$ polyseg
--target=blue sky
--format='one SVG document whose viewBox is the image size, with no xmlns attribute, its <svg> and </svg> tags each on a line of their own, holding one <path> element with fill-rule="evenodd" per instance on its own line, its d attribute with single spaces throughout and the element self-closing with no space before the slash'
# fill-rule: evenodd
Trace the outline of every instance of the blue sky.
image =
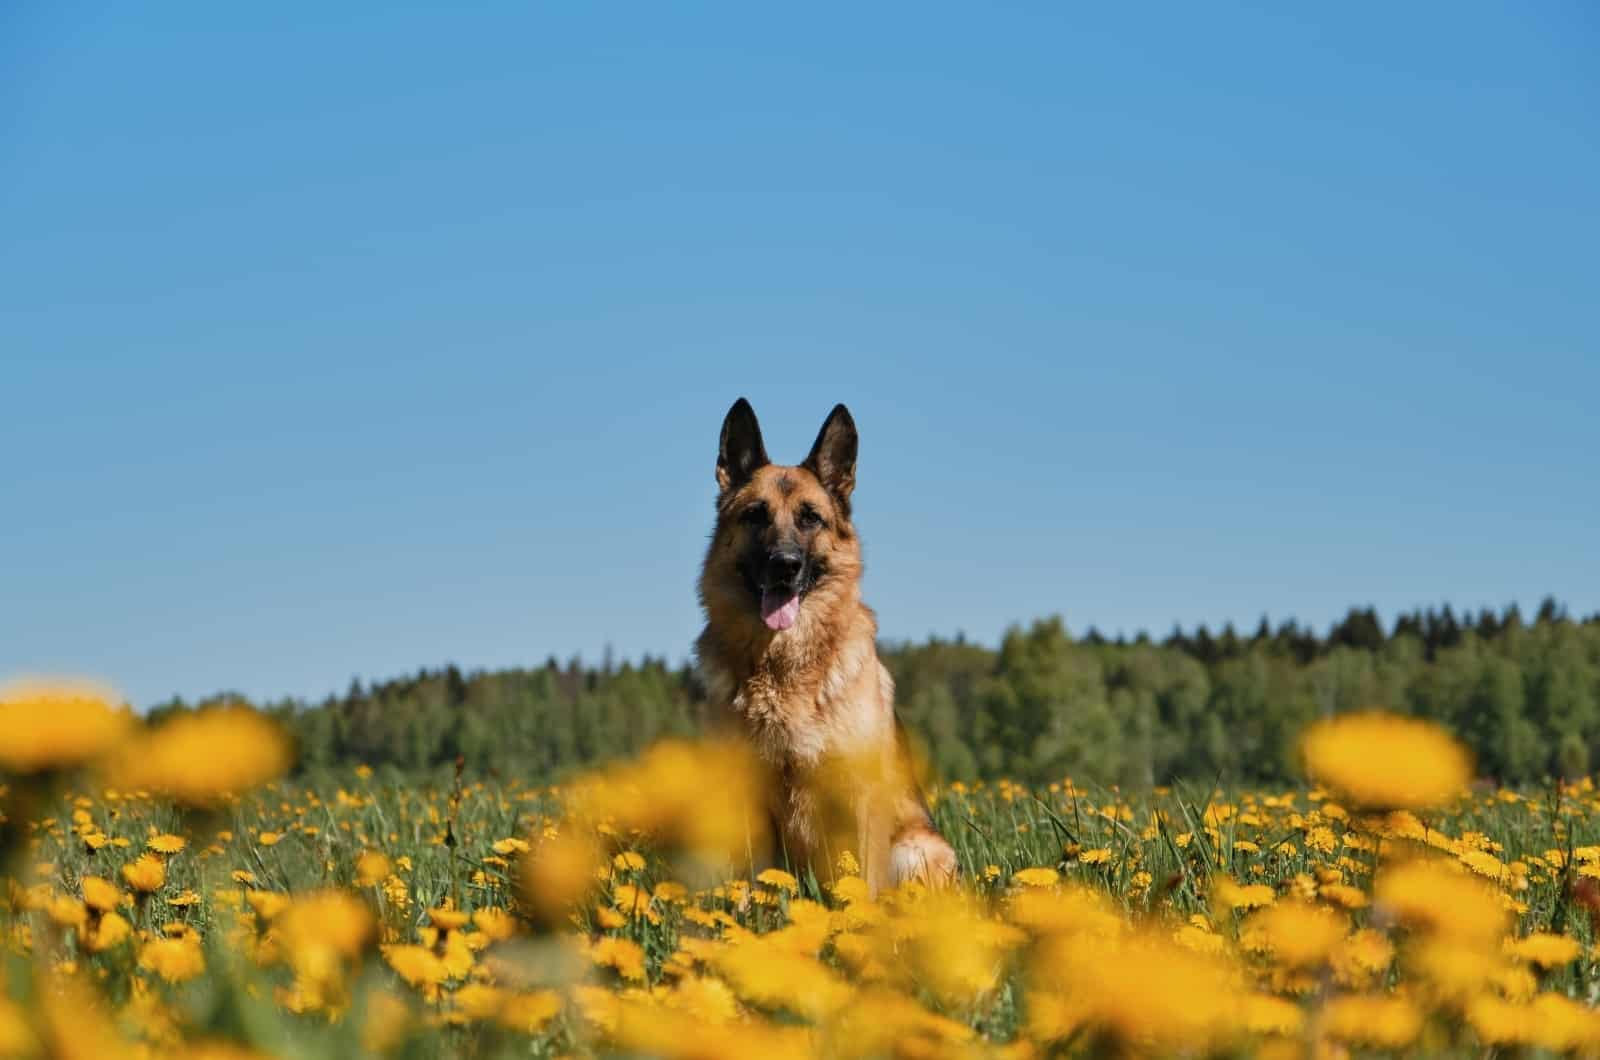
<svg viewBox="0 0 1600 1060">
<path fill-rule="evenodd" d="M 1074 629 L 1130 630 L 1293 616 L 1323 626 L 1351 604 L 1481 606 L 1556 594 L 1580 612 L 1600 609 L 1597 248 L 1600 244 L 1600 21 L 1584 3 L 1088 8 L 1063 5 L 548 5 L 76 4 L 21 0 L 0 15 L 0 675 L 65 671 L 109 680 L 138 703 L 217 690 L 312 695 L 426 665 L 503 666 L 602 650 L 685 658 L 699 622 L 692 584 L 710 522 L 716 429 L 735 396 L 753 400 L 775 459 L 799 460 L 832 403 L 848 402 L 863 432 L 856 511 L 868 552 L 867 594 L 890 638 L 963 632 L 992 643 L 1010 622 L 1059 611 Z"/>
</svg>

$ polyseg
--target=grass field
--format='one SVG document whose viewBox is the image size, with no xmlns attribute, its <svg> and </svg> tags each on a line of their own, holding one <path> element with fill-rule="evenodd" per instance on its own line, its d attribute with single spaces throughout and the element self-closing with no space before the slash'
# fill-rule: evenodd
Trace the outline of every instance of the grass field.
<svg viewBox="0 0 1600 1060">
<path fill-rule="evenodd" d="M 60 734 L 22 755 L 0 749 L 12 777 L 6 791 L 5 1007 L 0 1009 L 0 1055 L 75 1056 L 905 1056 L 1454 1054 L 1600 1052 L 1591 915 L 1600 902 L 1600 800 L 1589 781 L 1522 792 L 1483 789 L 1437 798 L 1429 783 L 1458 784 L 1422 750 L 1406 750 L 1404 777 L 1370 733 L 1342 790 L 1231 791 L 1204 784 L 1130 794 L 1055 784 L 1033 791 L 1005 782 L 933 791 L 937 822 L 959 849 L 967 881 L 960 892 L 868 894 L 846 850 L 821 874 L 725 867 L 747 843 L 748 769 L 716 747 L 672 746 L 557 789 L 458 774 L 419 781 L 359 769 L 315 783 L 268 782 L 239 797 L 216 794 L 282 765 L 230 728 L 174 736 L 117 735 L 137 751 L 90 774 L 58 767 Z M 1346 797 L 1437 805 L 1361 813 Z"/>
</svg>

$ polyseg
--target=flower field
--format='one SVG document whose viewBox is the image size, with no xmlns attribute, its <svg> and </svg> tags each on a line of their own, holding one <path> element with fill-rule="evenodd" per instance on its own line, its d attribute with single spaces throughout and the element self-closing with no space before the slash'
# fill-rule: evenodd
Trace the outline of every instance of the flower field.
<svg viewBox="0 0 1600 1060">
<path fill-rule="evenodd" d="M 358 767 L 324 782 L 288 782 L 293 753 L 262 716 L 227 709 L 144 726 L 89 689 L 65 686 L 0 692 L 0 769 L 5 770 L 0 1055 L 46 1057 L 493 1056 L 851 1057 L 1205 1055 L 1320 1056 L 1600 1053 L 1593 921 L 1600 912 L 1600 795 L 1589 780 L 1522 792 L 1470 786 L 1470 765 L 1450 737 L 1420 721 L 1349 714 L 1305 734 L 1306 787 L 1251 792 L 1189 784 L 1133 794 L 1057 783 L 1031 790 L 1003 782 L 934 789 L 935 818 L 963 859 L 962 888 L 869 894 L 849 849 L 814 873 L 757 865 L 759 770 L 728 746 L 672 744 L 557 787 L 474 777 L 471 763 L 423 783 Z"/>
</svg>

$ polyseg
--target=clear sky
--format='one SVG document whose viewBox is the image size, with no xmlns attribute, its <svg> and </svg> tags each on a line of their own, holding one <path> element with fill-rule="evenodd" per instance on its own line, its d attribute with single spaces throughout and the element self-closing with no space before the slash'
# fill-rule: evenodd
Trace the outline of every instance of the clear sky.
<svg viewBox="0 0 1600 1060">
<path fill-rule="evenodd" d="M 868 554 L 867 596 L 892 639 L 959 632 L 993 643 L 1009 623 L 1058 611 L 1080 633 L 1293 617 L 1323 626 L 1351 604 L 1483 606 L 1556 595 L 1582 613 L 1600 608 L 1600 19 L 1590 3 L 1252 5 L 772 5 L 55 3 L 0 4 L 0 673 L 66 672 L 107 679 L 139 703 L 230 688 L 255 696 L 311 695 L 449 660 L 471 667 L 538 663 L 551 654 L 686 657 L 699 620 L 692 584 L 711 520 L 716 431 L 735 396 L 753 400 L 775 459 L 799 461 L 832 403 L 848 402 L 862 431 L 857 511 Z"/>
</svg>

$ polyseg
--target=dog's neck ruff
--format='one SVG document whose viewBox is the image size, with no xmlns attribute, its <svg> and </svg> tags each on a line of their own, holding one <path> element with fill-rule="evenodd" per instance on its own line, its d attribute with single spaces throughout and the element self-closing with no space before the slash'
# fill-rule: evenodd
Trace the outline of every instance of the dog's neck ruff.
<svg viewBox="0 0 1600 1060">
<path fill-rule="evenodd" d="M 871 632 L 835 629 L 825 637 L 772 636 L 757 651 L 741 652 L 715 638 L 710 626 L 700 640 L 701 673 L 714 702 L 724 705 L 746 731 L 760 754 L 775 765 L 812 766 L 825 754 L 849 751 L 872 734 L 855 732 L 861 712 L 836 709 L 858 684 L 869 666 L 876 670 L 875 625 L 869 611 L 857 603 L 853 609 L 853 622 L 865 621 Z"/>
</svg>

